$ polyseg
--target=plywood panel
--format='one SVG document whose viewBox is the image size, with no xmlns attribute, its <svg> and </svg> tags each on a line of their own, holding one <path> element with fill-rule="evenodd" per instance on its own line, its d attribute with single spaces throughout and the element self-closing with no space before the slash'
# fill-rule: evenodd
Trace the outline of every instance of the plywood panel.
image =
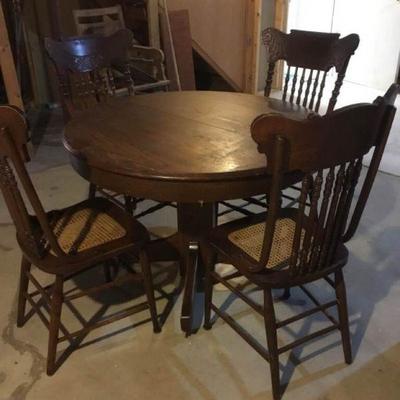
<svg viewBox="0 0 400 400">
<path fill-rule="evenodd" d="M 192 51 L 192 43 L 188 10 L 178 10 L 176 11 L 170 11 L 169 16 L 172 36 L 175 52 L 180 82 L 182 90 L 196 90 L 194 71 L 194 67 Z"/>
<path fill-rule="evenodd" d="M 169 10 L 188 9 L 190 14 L 190 22 L 193 39 L 197 47 L 201 49 L 203 54 L 206 54 L 231 83 L 238 89 L 243 89 L 245 80 L 244 68 L 245 54 L 246 28 L 246 0 L 200 0 L 168 0 Z"/>
</svg>

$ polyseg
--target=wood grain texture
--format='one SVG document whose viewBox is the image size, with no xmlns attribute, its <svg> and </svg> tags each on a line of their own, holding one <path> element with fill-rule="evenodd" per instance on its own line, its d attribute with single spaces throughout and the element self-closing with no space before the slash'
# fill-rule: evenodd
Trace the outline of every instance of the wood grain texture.
<svg viewBox="0 0 400 400">
<path fill-rule="evenodd" d="M 123 181 L 125 186 L 130 178 L 132 187 L 127 186 L 124 190 L 151 192 L 147 197 L 168 195 L 163 192 L 168 187 L 171 192 L 167 197 L 174 196 L 176 201 L 182 198 L 189 201 L 196 201 L 216 196 L 230 196 L 230 192 L 235 190 L 235 184 L 239 185 L 236 190 L 246 191 L 254 178 L 260 178 L 260 183 L 265 183 L 265 166 L 264 157 L 257 153 L 255 145 L 250 136 L 250 125 L 257 115 L 269 112 L 286 112 L 293 118 L 303 118 L 306 110 L 296 105 L 284 104 L 280 101 L 246 94 L 215 92 L 169 92 L 137 97 L 112 100 L 92 110 L 86 111 L 70 122 L 66 129 L 65 138 L 65 145 L 72 155 L 77 168 L 84 174 L 83 164 L 90 168 L 90 179 L 96 178 L 113 185 L 118 185 L 117 177 Z M 215 182 L 214 193 L 208 186 L 211 182 Z M 194 182 L 197 184 L 195 192 L 193 186 Z"/>
</svg>

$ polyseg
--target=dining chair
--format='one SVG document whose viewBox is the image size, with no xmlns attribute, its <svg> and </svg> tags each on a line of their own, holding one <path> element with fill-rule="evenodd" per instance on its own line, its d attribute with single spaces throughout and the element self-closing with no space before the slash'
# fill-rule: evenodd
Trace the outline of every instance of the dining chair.
<svg viewBox="0 0 400 400">
<path fill-rule="evenodd" d="M 344 243 L 351 238 L 356 230 L 371 189 L 396 110 L 390 98 L 383 97 L 370 104 L 353 105 L 332 112 L 324 116 L 312 115 L 304 121 L 297 121 L 278 114 L 262 115 L 255 120 L 251 127 L 251 134 L 258 147 L 258 151 L 266 156 L 266 171 L 271 177 L 272 185 L 269 191 L 270 205 L 267 213 L 247 217 L 218 226 L 210 231 L 208 240 L 201 247 L 206 266 L 205 285 L 205 330 L 212 327 L 211 310 L 229 325 L 270 364 L 273 396 L 274 400 L 281 399 L 279 360 L 280 355 L 321 336 L 337 330 L 341 333 L 342 344 L 346 363 L 352 363 L 351 343 L 343 268 L 347 264 L 349 252 Z M 224 304 L 218 308 L 213 302 L 213 286 L 219 282 L 263 317 L 266 331 L 267 349 L 257 341 L 228 313 Z M 298 286 L 315 306 L 297 315 L 281 320 L 276 318 L 272 293 L 272 289 L 284 289 Z M 329 325 L 286 344 L 278 345 L 278 330 L 319 312 L 325 315 Z M 301 172 L 303 177 L 299 203 L 289 208 L 282 208 L 282 185 L 286 174 Z M 334 299 L 321 303 L 306 284 L 324 279 L 334 289 Z M 258 303 L 232 282 L 232 278 L 243 277 L 263 293 L 263 304 Z M 215 261 L 222 258 L 235 267 L 235 271 L 223 277 L 214 270 Z M 364 155 L 375 146 L 373 159 L 362 185 L 360 175 Z M 337 306 L 338 319 L 329 310 Z M 361 196 L 354 195 L 361 185 Z M 307 197 L 311 199 L 310 206 L 306 206 Z M 356 208 L 352 211 L 353 202 Z"/>
<path fill-rule="evenodd" d="M 53 62 L 57 75 L 64 114 L 67 120 L 78 114 L 83 110 L 90 108 L 101 102 L 106 102 L 109 97 L 115 96 L 117 87 L 124 88 L 131 94 L 133 83 L 127 61 L 127 52 L 132 40 L 132 33 L 125 29 L 108 36 L 71 37 L 60 40 L 45 38 L 45 46 L 49 57 Z M 94 198 L 97 190 L 108 199 L 121 205 L 118 194 L 109 192 L 90 184 L 89 193 L 89 198 Z M 135 206 L 135 199 L 125 196 L 124 206 L 128 212 L 133 213 Z M 125 73 L 119 78 L 117 83 L 111 68 L 118 64 Z"/>
<path fill-rule="evenodd" d="M 281 100 L 301 106 L 318 113 L 325 94 L 327 79 L 332 71 L 336 78 L 333 89 L 330 95 L 327 112 L 333 111 L 343 83 L 349 62 L 359 45 L 359 36 L 354 33 L 340 39 L 339 33 L 324 33 L 308 31 L 293 30 L 288 34 L 271 27 L 262 32 L 263 43 L 266 49 L 268 62 L 266 82 L 264 93 L 265 97 L 270 97 L 278 61 L 286 62 L 286 71 Z M 227 201 L 222 203 L 228 211 L 233 210 L 246 215 L 254 214 L 249 206 L 255 205 L 262 208 L 267 208 L 267 199 L 263 196 L 255 196 L 243 199 L 242 203 L 238 205 Z M 291 194 L 286 192 L 286 196 L 291 202 L 298 199 Z M 290 186 L 293 190 L 298 191 L 298 186 Z M 219 214 L 225 214 L 226 210 Z"/>
<path fill-rule="evenodd" d="M 132 42 L 128 50 L 128 55 L 130 70 L 133 82 L 132 89 L 134 93 L 144 93 L 150 91 L 168 90 L 170 82 L 165 75 L 164 60 L 164 53 L 159 49 L 152 47 L 139 45 L 132 36 Z M 125 24 L 123 12 L 120 5 L 116 5 L 111 7 L 86 9 L 77 9 L 73 10 L 74 19 L 77 32 L 79 36 L 92 35 L 94 34 L 107 36 L 121 29 L 125 29 Z"/>
<path fill-rule="evenodd" d="M 335 81 L 329 100 L 327 109 L 328 113 L 334 110 L 350 59 L 357 49 L 359 44 L 359 36 L 354 33 L 340 39 L 340 33 L 325 33 L 297 30 L 293 30 L 288 34 L 271 27 L 262 32 L 263 42 L 267 52 L 268 62 L 266 82 L 264 94 L 267 98 L 271 95 L 273 79 L 276 69 L 276 63 L 281 60 L 286 63 L 286 72 L 283 85 L 282 100 L 297 104 L 319 113 L 328 75 L 333 68 Z"/>
<path fill-rule="evenodd" d="M 49 38 L 45 38 L 45 45 L 48 55 L 55 65 L 60 89 L 60 96 L 67 121 L 74 116 L 78 117 L 83 110 L 93 107 L 98 103 L 105 102 L 111 97 L 118 95 L 117 90 L 123 88 L 129 95 L 134 92 L 130 65 L 128 59 L 128 53 L 132 40 L 132 33 L 125 28 L 109 36 L 95 36 L 73 37 L 56 40 Z M 89 189 L 89 198 L 94 198 L 97 192 L 125 209 L 129 213 L 133 214 L 138 203 L 143 201 L 143 199 L 124 196 L 124 203 L 119 200 L 120 195 L 90 184 Z M 157 204 L 142 211 L 137 217 L 142 217 L 171 204 L 169 203 L 155 203 Z M 116 77 L 113 68 L 119 68 L 120 74 Z"/>
<path fill-rule="evenodd" d="M 17 109 L 10 106 L 0 106 L 0 185 L 8 209 L 16 228 L 17 240 L 22 253 L 18 302 L 17 326 L 21 327 L 36 312 L 49 331 L 47 362 L 47 375 L 53 375 L 63 359 L 64 352 L 57 360 L 57 348 L 60 343 L 68 341 L 71 349 L 76 348 L 86 335 L 92 330 L 149 308 L 154 332 L 160 332 L 161 328 L 158 321 L 151 273 L 145 247 L 149 239 L 148 233 L 144 226 L 131 216 L 105 198 L 90 199 L 63 209 L 46 212 L 33 185 L 25 165 L 30 159 L 27 151 L 28 133 L 26 121 L 22 113 Z M 84 320 L 82 316 L 77 318 L 82 325 L 82 329 L 72 332 L 63 324 L 61 316 L 64 304 L 75 314 L 77 309 L 71 302 L 84 296 L 91 296 L 128 282 L 138 282 L 144 285 L 147 301 L 130 307 L 100 319 Z M 91 269 L 97 268 L 127 254 L 140 260 L 141 272 L 136 272 L 127 267 L 127 272 L 109 281 L 80 290 L 64 290 L 65 283 Z M 32 264 L 54 281 L 49 285 L 45 286 L 41 284 L 36 270 L 31 269 Z M 31 310 L 26 314 L 26 303 L 31 305 Z"/>
</svg>

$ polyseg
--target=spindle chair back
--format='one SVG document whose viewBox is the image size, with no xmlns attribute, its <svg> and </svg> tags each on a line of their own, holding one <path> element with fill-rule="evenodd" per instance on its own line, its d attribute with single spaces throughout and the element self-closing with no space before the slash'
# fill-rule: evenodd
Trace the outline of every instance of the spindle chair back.
<svg viewBox="0 0 400 400">
<path fill-rule="evenodd" d="M 109 36 L 94 36 L 72 37 L 56 40 L 49 38 L 45 38 L 45 46 L 48 54 L 56 68 L 62 100 L 68 116 L 77 111 L 91 107 L 100 102 L 106 101 L 107 97 L 115 95 L 117 87 L 112 67 L 117 66 L 124 72 L 117 83 L 132 92 L 133 83 L 128 62 L 128 51 L 132 44 L 133 36 L 129 30 L 123 29 Z"/>
<path fill-rule="evenodd" d="M 294 30 L 287 34 L 274 28 L 267 28 L 262 32 L 263 42 L 267 51 L 268 63 L 266 83 L 264 93 L 267 98 L 271 93 L 274 74 L 276 69 L 276 63 L 282 59 L 286 62 L 287 68 L 284 80 L 282 99 L 305 107 L 316 112 L 320 110 L 329 71 L 333 68 L 337 75 L 326 112 L 331 112 L 335 107 L 350 59 L 359 45 L 359 37 L 355 33 L 340 39 L 340 34 L 334 33 L 324 33 L 308 31 Z"/>
</svg>

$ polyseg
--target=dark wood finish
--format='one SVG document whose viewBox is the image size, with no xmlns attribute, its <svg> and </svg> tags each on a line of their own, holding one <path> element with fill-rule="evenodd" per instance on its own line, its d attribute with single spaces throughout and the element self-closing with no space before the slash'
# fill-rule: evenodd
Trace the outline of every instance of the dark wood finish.
<svg viewBox="0 0 400 400">
<path fill-rule="evenodd" d="M 171 246 L 159 241 L 150 247 L 151 260 L 166 258 L 161 253 L 167 251 L 173 258 L 177 248 L 182 259 L 187 259 L 189 242 L 199 243 L 204 236 L 204 231 L 215 225 L 215 210 L 213 203 L 222 200 L 263 193 L 270 180 L 266 171 L 264 157 L 258 153 L 249 133 L 250 124 L 257 115 L 267 112 L 282 112 L 298 119 L 304 118 L 306 110 L 296 105 L 284 104 L 280 101 L 246 94 L 215 92 L 169 92 L 113 100 L 85 112 L 75 119 L 71 120 L 66 129 L 64 143 L 70 154 L 72 164 L 81 176 L 102 187 L 132 196 L 148 198 L 160 201 L 176 201 L 178 205 L 178 217 L 179 237 L 170 241 Z M 192 306 L 193 290 L 188 290 L 184 299 L 184 312 L 181 324 L 187 334 L 189 329 Z M 193 287 L 195 268 L 192 262 L 188 267 L 190 274 L 186 277 L 187 285 Z M 288 182 L 294 183 L 300 178 L 296 175 L 287 177 Z"/>
<path fill-rule="evenodd" d="M 324 91 L 327 74 L 334 67 L 337 77 L 330 99 L 327 112 L 331 112 L 334 108 L 340 91 L 349 61 L 359 45 L 359 37 L 355 33 L 340 39 L 340 34 L 292 30 L 289 35 L 274 28 L 267 28 L 262 33 L 264 45 L 266 46 L 268 57 L 268 66 L 265 90 L 265 96 L 269 96 L 271 91 L 274 72 L 277 61 L 282 60 L 286 61 L 288 68 L 284 83 L 283 100 L 298 104 L 318 112 Z"/>
<path fill-rule="evenodd" d="M 74 114 L 82 110 L 93 107 L 100 102 L 105 102 L 110 97 L 115 96 L 117 88 L 114 72 L 112 67 L 116 65 L 123 71 L 122 76 L 118 80 L 118 86 L 127 89 L 129 95 L 133 90 L 133 82 L 128 61 L 128 50 L 134 38 L 129 30 L 123 29 L 107 37 L 94 36 L 63 38 L 62 40 L 45 39 L 46 50 L 56 69 L 59 84 L 60 96 L 64 110 L 66 119 L 70 119 Z M 89 190 L 89 198 L 94 198 L 98 189 L 101 194 L 117 204 L 121 204 L 117 199 L 117 194 L 111 194 L 91 184 Z M 128 196 L 125 200 L 125 207 L 127 211 L 131 211 L 132 205 L 132 200 Z"/>
<path fill-rule="evenodd" d="M 200 202 L 214 202 L 220 199 L 237 198 L 237 193 L 246 192 L 263 193 L 268 180 L 264 158 L 255 152 L 254 144 L 249 134 L 250 124 L 255 117 L 266 112 L 285 113 L 295 119 L 302 119 L 308 113 L 305 109 L 296 105 L 284 104 L 280 101 L 247 94 L 218 92 L 187 92 L 156 93 L 148 95 L 111 100 L 81 114 L 69 122 L 65 130 L 64 145 L 71 155 L 72 163 L 81 175 L 95 182 L 109 182 L 106 187 L 124 189 L 125 193 L 154 199 L 187 203 Z"/>
<path fill-rule="evenodd" d="M 337 77 L 329 102 L 327 112 L 333 111 L 337 101 L 350 59 L 359 45 L 359 37 L 355 33 L 340 39 L 340 34 L 293 30 L 288 34 L 274 28 L 267 28 L 262 33 L 263 41 L 267 51 L 268 61 L 267 79 L 264 93 L 266 97 L 270 97 L 277 61 L 284 60 L 287 65 L 287 72 L 285 78 L 282 97 L 283 101 L 303 106 L 315 112 L 319 111 L 326 84 L 326 79 L 330 70 L 334 67 Z M 228 208 L 234 209 L 245 215 L 249 215 L 248 205 L 255 204 L 262 207 L 267 208 L 265 199 L 247 198 L 244 206 L 234 208 L 229 202 L 224 204 Z M 298 198 L 289 196 L 290 200 L 297 202 Z M 295 185 L 292 189 L 299 189 Z"/>
<path fill-rule="evenodd" d="M 345 286 L 342 269 L 347 263 L 348 255 L 343 236 L 349 221 L 355 221 L 351 211 L 355 190 L 359 182 L 362 158 L 375 146 L 383 150 L 395 113 L 392 96 L 377 99 L 373 104 L 352 105 L 332 112 L 324 117 L 313 115 L 303 121 L 293 120 L 281 115 L 262 115 L 253 122 L 251 132 L 260 152 L 266 156 L 266 169 L 271 178 L 271 186 L 264 188 L 270 200 L 268 212 L 234 221 L 212 229 L 205 244 L 207 257 L 206 285 L 205 328 L 210 329 L 210 309 L 220 316 L 270 363 L 273 393 L 274 400 L 281 399 L 279 372 L 279 354 L 336 330 L 341 332 L 345 361 L 351 364 L 352 358 Z M 214 282 L 220 282 L 253 308 L 264 316 L 267 338 L 268 350 L 263 348 L 223 310 L 212 304 L 212 287 Z M 298 285 L 317 307 L 282 321 L 276 320 L 271 291 L 274 288 L 287 289 Z M 277 329 L 321 311 L 330 322 L 329 326 L 279 348 L 277 342 Z M 234 266 L 240 274 L 264 291 L 264 308 L 257 304 L 227 282 L 236 274 L 225 278 L 217 274 L 212 263 L 217 257 L 222 257 Z M 285 175 L 299 170 L 303 176 L 300 199 L 296 207 L 282 208 L 282 191 L 285 186 Z M 304 285 L 320 279 L 327 279 L 335 290 L 336 300 L 321 304 Z M 255 250 L 247 251 L 232 239 L 237 232 L 260 223 L 265 231 L 258 237 L 254 236 L 246 237 L 247 244 L 251 239 Z M 280 238 L 280 224 L 286 222 L 286 229 L 293 229 L 292 239 Z M 277 252 L 287 245 L 283 260 L 271 266 Z M 339 322 L 326 310 L 337 305 Z M 368 190 L 360 201 L 364 206 L 368 196 Z M 372 182 L 368 171 L 366 179 L 369 189 Z M 356 222 L 351 222 L 355 230 L 360 218 L 356 218 Z M 328 276 L 333 273 L 335 277 L 333 282 Z M 369 168 L 369 172 L 377 167 L 373 164 Z M 306 199 L 310 198 L 310 205 L 306 206 Z"/>
<path fill-rule="evenodd" d="M 18 242 L 23 254 L 19 289 L 17 325 L 22 326 L 27 318 L 25 310 L 27 301 L 49 329 L 47 372 L 50 376 L 56 371 L 63 357 L 56 360 L 57 345 L 64 340 L 70 340 L 70 350 L 74 349 L 89 331 L 137 312 L 138 307 L 132 307 L 97 322 L 85 321 L 81 330 L 70 334 L 61 321 L 61 310 L 63 305 L 76 298 L 113 287 L 118 284 L 118 279 L 84 290 L 80 293 L 68 296 L 63 292 L 63 286 L 66 281 L 90 268 L 109 262 L 124 254 L 140 255 L 142 273 L 127 275 L 124 281 L 142 281 L 146 289 L 147 301 L 141 305 L 140 309 L 150 308 L 154 331 L 160 331 L 155 305 L 151 275 L 144 246 L 149 242 L 149 236 L 144 226 L 128 214 L 105 199 L 94 199 L 60 210 L 45 212 L 25 167 L 25 162 L 30 161 L 26 148 L 28 140 L 28 130 L 26 122 L 21 112 L 9 106 L 1 106 L 0 111 L 0 186 L 8 208 L 16 228 Z M 122 232 L 117 236 L 107 233 L 99 243 L 90 238 L 90 233 L 93 229 L 97 238 L 101 233 L 102 226 L 96 225 L 96 218 L 104 215 Z M 45 288 L 40 285 L 31 271 L 31 264 L 54 277 L 54 283 Z M 61 232 L 71 224 L 72 228 L 67 235 L 72 235 L 72 245 L 66 250 L 62 241 Z M 81 228 L 77 229 L 74 220 L 76 213 L 82 211 L 88 211 L 88 217 Z M 81 245 L 85 240 L 93 242 L 90 246 L 81 249 Z M 28 292 L 30 283 L 36 288 L 36 292 Z M 28 207 L 33 210 L 33 216 L 28 213 Z M 42 299 L 36 300 L 36 295 L 40 295 Z M 21 196 L 20 187 L 26 196 Z M 43 311 L 48 311 L 48 319 Z M 17 182 L 14 171 L 18 177 Z"/>
<path fill-rule="evenodd" d="M 117 32 L 107 37 L 97 36 L 75 37 L 65 38 L 61 40 L 45 39 L 46 50 L 56 69 L 60 88 L 60 96 L 68 117 L 72 115 L 78 110 L 87 109 L 111 96 L 115 95 L 116 89 L 116 84 L 112 68 L 115 64 L 124 68 L 124 73 L 118 83 L 123 85 L 130 93 L 133 83 L 128 62 L 128 50 L 132 42 L 132 33 L 125 29 Z"/>
<path fill-rule="evenodd" d="M 200 244 L 209 230 L 216 225 L 216 212 L 214 203 L 178 203 L 178 229 L 181 242 L 180 248 L 183 253 L 183 258 L 186 268 L 184 291 L 184 296 L 188 301 L 182 303 L 181 322 L 182 330 L 189 336 L 192 331 L 192 325 L 196 276 L 204 269 L 200 258 L 199 249 Z"/>
</svg>

